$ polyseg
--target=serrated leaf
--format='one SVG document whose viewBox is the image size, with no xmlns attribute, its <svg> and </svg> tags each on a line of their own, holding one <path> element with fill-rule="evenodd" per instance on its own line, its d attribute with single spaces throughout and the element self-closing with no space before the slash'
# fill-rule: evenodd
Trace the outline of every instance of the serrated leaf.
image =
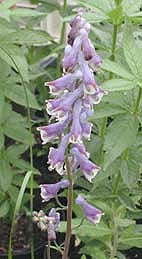
<svg viewBox="0 0 142 259">
<path fill-rule="evenodd" d="M 105 103 L 101 103 L 99 104 L 95 107 L 95 111 L 93 116 L 89 118 L 89 121 L 95 122 L 93 121 L 96 119 L 112 116 L 114 115 L 126 113 L 127 111 L 121 107 L 117 105 L 109 103 L 110 104 L 103 102 Z"/>
<path fill-rule="evenodd" d="M 9 99 L 17 103 L 26 107 L 27 107 L 27 104 L 26 97 L 23 85 L 19 85 L 14 82 L 7 80 L 5 83 L 5 96 Z M 41 110 L 40 106 L 39 106 L 33 93 L 26 87 L 26 90 L 28 98 L 30 108 L 32 108 L 36 109 Z"/>
<path fill-rule="evenodd" d="M 142 5 L 142 1 L 140 0 L 134 1 L 136 0 L 124 0 L 122 1 L 122 5 L 124 12 L 128 15 L 130 15 L 136 12 L 136 11 L 140 11 L 139 10 Z"/>
<path fill-rule="evenodd" d="M 38 12 L 38 11 L 25 8 L 17 8 L 13 10 L 12 9 L 11 16 L 12 18 L 16 19 L 16 18 L 31 17 L 35 17 L 46 16 L 46 13 Z"/>
<path fill-rule="evenodd" d="M 111 92 L 116 91 L 125 91 L 133 89 L 136 85 L 135 81 L 133 81 L 122 79 L 113 79 L 111 80 L 106 81 L 102 84 L 101 85 L 101 86 L 104 90 L 113 91 Z"/>
<path fill-rule="evenodd" d="M 4 143 L 4 138 L 3 129 L 0 125 L 0 149 L 3 147 Z"/>
<path fill-rule="evenodd" d="M 127 187 L 131 189 L 132 188 L 136 188 L 137 186 L 138 181 L 140 177 L 140 166 L 142 159 L 142 150 L 137 146 L 136 146 L 132 148 L 128 151 L 127 159 L 126 160 L 122 160 L 121 165 L 121 174 L 123 181 L 126 185 Z"/>
<path fill-rule="evenodd" d="M 129 115 L 121 115 L 114 120 L 110 125 L 107 130 L 104 146 L 104 150 L 106 151 L 104 159 L 104 170 L 118 157 L 119 157 L 124 150 L 129 147 L 135 142 L 136 138 L 138 123 L 135 117 L 131 115 L 127 114 Z"/>
<path fill-rule="evenodd" d="M 85 220 L 82 225 L 78 228 L 75 229 L 75 227 L 76 227 L 80 224 L 81 220 L 82 219 L 73 219 L 72 222 L 72 227 L 74 228 L 72 233 L 81 237 L 87 237 L 85 236 L 96 238 L 94 239 L 102 238 L 100 237 L 111 235 L 112 232 L 111 231 L 105 224 L 101 223 L 100 223 L 95 226 Z M 62 220 L 61 225 L 58 230 L 58 231 L 62 232 L 66 232 L 66 222 L 63 222 Z"/>
<path fill-rule="evenodd" d="M 34 139 L 32 134 L 32 137 L 28 130 L 23 127 L 24 126 L 19 123 L 13 124 L 15 123 L 6 123 L 4 127 L 4 131 L 5 135 L 13 139 L 21 142 L 25 144 L 29 144 L 32 140 L 32 144 L 34 144 Z"/>
<path fill-rule="evenodd" d="M 22 44 L 30 46 L 30 45 L 41 44 L 48 44 L 51 39 L 51 38 L 48 33 L 40 31 L 27 30 L 23 29 L 23 31 L 21 28 L 21 30 L 14 32 L 9 33 L 5 32 L 1 33 L 0 37 L 0 41 L 4 43 L 3 44 Z"/>
<path fill-rule="evenodd" d="M 26 59 L 23 53 L 23 50 L 18 47 L 18 46 L 10 44 L 7 44 L 3 45 L 2 41 L 0 44 L 0 58 L 2 59 L 8 64 L 12 67 L 19 73 L 19 71 L 22 76 L 24 81 L 28 82 L 29 81 L 28 74 L 28 64 Z"/>
<path fill-rule="evenodd" d="M 10 206 L 8 200 L 4 201 L 0 206 L 0 218 L 6 216 L 6 215 L 8 212 L 10 208 Z"/>
<path fill-rule="evenodd" d="M 3 159 L 0 159 L 0 184 L 1 188 L 5 193 L 8 190 L 12 181 L 13 175 L 12 171 L 9 164 L 7 160 Z"/>
<path fill-rule="evenodd" d="M 113 73 L 122 77 L 123 78 L 129 79 L 130 80 L 134 80 L 134 77 L 129 71 L 128 72 L 126 68 L 119 64 L 115 62 L 108 60 L 110 59 L 105 59 L 102 64 L 102 69 L 105 69 L 103 70 L 109 71 Z"/>
<path fill-rule="evenodd" d="M 127 26 L 124 32 L 123 37 L 123 42 L 124 52 L 125 58 L 127 62 L 130 69 L 131 69 L 132 73 L 136 78 L 139 82 L 142 81 L 142 53 L 141 49 L 137 47 L 136 41 L 135 41 L 131 31 L 130 27 Z"/>
<path fill-rule="evenodd" d="M 133 225 L 129 227 L 124 231 L 123 232 L 121 236 L 119 242 L 121 246 L 121 244 L 128 245 L 128 247 L 135 247 L 142 248 L 142 225 L 138 224 L 139 225 Z"/>
</svg>

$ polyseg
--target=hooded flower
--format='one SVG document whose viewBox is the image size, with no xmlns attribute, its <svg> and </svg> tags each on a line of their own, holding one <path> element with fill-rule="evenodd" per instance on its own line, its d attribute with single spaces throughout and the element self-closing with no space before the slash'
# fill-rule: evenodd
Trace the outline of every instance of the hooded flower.
<svg viewBox="0 0 142 259">
<path fill-rule="evenodd" d="M 64 172 L 63 168 L 64 162 L 64 158 L 66 149 L 69 141 L 70 135 L 71 134 L 66 134 L 68 135 L 65 135 L 62 139 L 60 144 L 58 148 L 56 149 L 52 147 L 50 149 L 48 157 L 48 163 L 50 164 L 49 169 L 50 170 L 56 169 L 56 170 L 61 176 Z"/>
<path fill-rule="evenodd" d="M 57 227 L 59 226 L 60 222 L 60 214 L 56 212 L 56 209 L 54 208 L 52 208 L 49 213 L 48 215 L 48 219 L 49 223 L 48 224 L 48 236 L 49 240 L 55 240 L 56 238 L 56 232 L 55 232 Z"/>
<path fill-rule="evenodd" d="M 96 224 L 100 222 L 101 218 L 102 214 L 103 215 L 102 211 L 94 207 L 85 201 L 85 200 L 81 195 L 78 195 L 77 199 L 76 197 L 76 203 L 77 205 L 81 205 L 83 209 L 83 211 L 85 215 L 85 216 L 91 223 Z"/>
<path fill-rule="evenodd" d="M 82 171 L 86 179 L 91 182 L 92 180 L 96 175 L 100 169 L 99 167 L 92 162 L 78 150 L 78 148 L 73 147 L 70 152 L 71 154 L 75 156 L 75 158 L 79 164 L 80 168 Z"/>
<path fill-rule="evenodd" d="M 73 112 L 73 120 L 71 128 L 71 142 L 75 143 L 76 142 L 81 142 L 82 134 L 82 128 L 80 124 L 80 114 L 82 106 L 81 105 L 81 101 L 79 98 L 79 101 L 78 99 L 74 105 Z"/>
<path fill-rule="evenodd" d="M 50 93 L 54 95 L 58 95 L 59 94 L 66 89 L 70 90 L 68 91 L 73 91 L 75 87 L 76 83 L 77 80 L 82 78 L 82 75 L 80 70 L 78 70 L 73 73 L 71 73 L 67 74 L 62 77 L 50 82 L 46 82 L 45 85 L 45 86 L 49 86 L 50 88 Z"/>
<path fill-rule="evenodd" d="M 80 35 L 76 37 L 76 40 L 75 38 L 72 48 L 69 44 L 70 47 L 67 47 L 71 49 L 70 50 L 69 52 L 65 50 L 65 55 L 63 61 L 63 65 L 64 71 L 68 71 L 69 72 L 73 71 L 73 70 L 75 66 L 78 62 L 78 58 L 79 52 L 81 48 L 82 40 L 82 35 Z"/>
<path fill-rule="evenodd" d="M 68 187 L 69 185 L 69 181 L 67 180 L 61 180 L 61 181 L 55 184 L 46 184 L 40 185 L 41 191 L 41 196 L 43 200 L 43 202 L 45 201 L 49 201 L 51 199 L 55 197 L 62 187 L 62 189 L 63 189 Z"/>
<path fill-rule="evenodd" d="M 79 57 L 79 62 L 81 71 L 83 75 L 84 83 L 85 88 L 84 89 L 85 93 L 91 95 L 89 94 L 94 94 L 96 90 L 96 82 L 95 82 L 93 73 L 90 69 L 87 60 L 86 62 L 84 58 L 82 54 L 82 52 Z"/>
<path fill-rule="evenodd" d="M 56 99 L 49 100 L 47 103 L 47 112 L 54 117 L 60 118 L 65 116 L 71 109 L 74 103 L 77 99 L 83 95 L 83 90 L 82 86 L 78 88 L 73 92 L 64 94 L 63 97 Z"/>
<path fill-rule="evenodd" d="M 64 132 L 64 130 L 68 125 L 71 119 L 69 116 L 62 122 L 58 122 L 51 124 L 47 126 L 41 126 L 36 129 L 40 131 L 42 142 L 43 140 L 42 144 L 46 144 L 47 143 L 53 139 L 57 138 L 58 136 Z"/>
</svg>

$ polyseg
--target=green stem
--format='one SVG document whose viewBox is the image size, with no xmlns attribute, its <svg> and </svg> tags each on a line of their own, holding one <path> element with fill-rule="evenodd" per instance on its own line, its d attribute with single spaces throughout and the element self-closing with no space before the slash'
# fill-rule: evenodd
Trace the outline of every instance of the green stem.
<svg viewBox="0 0 142 259">
<path fill-rule="evenodd" d="M 48 241 L 47 254 L 47 259 L 51 259 L 50 250 L 50 241 L 48 237 Z"/>
<path fill-rule="evenodd" d="M 113 25 L 113 35 L 112 46 L 110 59 L 111 61 L 115 61 L 115 56 L 116 46 L 117 38 L 118 26 L 117 25 Z M 114 74 L 110 72 L 109 79 L 112 79 L 113 75 Z"/>
<path fill-rule="evenodd" d="M 67 225 L 65 241 L 64 246 L 64 250 L 63 254 L 62 259 L 67 259 L 68 257 L 68 255 L 70 243 L 72 223 L 72 205 L 73 189 L 73 184 L 71 170 L 68 158 L 68 156 L 66 156 L 65 161 L 67 173 L 68 178 L 70 185 L 69 183 L 68 192 L 68 199 L 67 216 Z"/>
<path fill-rule="evenodd" d="M 32 128 L 31 121 L 30 108 L 28 96 L 26 86 L 21 73 L 18 66 L 17 65 L 14 59 L 4 48 L 0 47 L 7 55 L 12 61 L 16 68 L 19 74 L 21 81 L 22 85 L 23 85 L 25 96 L 27 108 L 27 118 L 29 130 L 30 136 L 29 144 L 30 148 L 30 169 L 32 173 L 30 183 L 30 208 L 31 216 L 32 218 L 33 206 L 33 156 L 32 139 Z M 34 259 L 34 253 L 33 240 L 32 238 L 31 249 L 31 259 Z"/>
<path fill-rule="evenodd" d="M 116 255 L 118 246 L 118 229 L 116 225 L 114 230 L 113 237 L 113 246 L 111 252 L 110 259 L 114 259 Z"/>
<path fill-rule="evenodd" d="M 63 6 L 65 12 L 67 9 L 67 0 L 64 0 L 64 5 Z"/>
<path fill-rule="evenodd" d="M 114 184 L 112 193 L 114 194 L 114 195 L 118 193 L 119 185 L 121 181 L 121 171 L 119 171 Z"/>
<path fill-rule="evenodd" d="M 139 88 L 139 90 L 136 102 L 134 108 L 133 114 L 135 115 L 137 113 L 139 106 L 142 94 L 142 88 Z"/>
<path fill-rule="evenodd" d="M 62 57 L 62 53 L 60 53 L 58 54 L 57 63 L 57 77 L 60 77 L 62 73 L 61 66 Z M 60 42 L 59 42 L 61 46 L 64 42 L 65 34 L 66 22 L 63 22 L 61 32 L 60 38 Z M 64 13 L 66 12 L 67 8 L 67 0 L 64 0 L 63 9 Z"/>
</svg>

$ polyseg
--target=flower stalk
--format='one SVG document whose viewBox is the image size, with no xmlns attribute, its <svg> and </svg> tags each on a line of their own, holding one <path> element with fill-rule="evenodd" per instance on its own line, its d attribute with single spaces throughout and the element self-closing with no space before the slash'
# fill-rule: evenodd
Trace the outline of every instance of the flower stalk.
<svg viewBox="0 0 142 259">
<path fill-rule="evenodd" d="M 66 156 L 65 161 L 66 166 L 67 170 L 67 174 L 69 182 L 68 193 L 67 201 L 68 199 L 67 206 L 67 223 L 66 234 L 64 246 L 64 251 L 62 257 L 62 259 L 67 259 L 68 257 L 69 248 L 70 244 L 71 233 L 72 227 L 72 204 L 73 190 L 73 186 L 72 175 L 70 166 L 68 158 L 68 156 Z"/>
</svg>

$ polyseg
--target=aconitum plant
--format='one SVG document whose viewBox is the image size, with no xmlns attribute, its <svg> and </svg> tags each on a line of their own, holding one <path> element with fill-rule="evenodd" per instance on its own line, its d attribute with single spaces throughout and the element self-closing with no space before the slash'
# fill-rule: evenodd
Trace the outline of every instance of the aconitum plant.
<svg viewBox="0 0 142 259">
<path fill-rule="evenodd" d="M 86 22 L 81 13 L 80 13 L 70 22 L 71 29 L 68 35 L 68 43 L 65 49 L 63 61 L 63 76 L 53 81 L 44 83 L 50 88 L 50 92 L 53 98 L 46 101 L 46 109 L 50 117 L 51 124 L 46 126 L 42 126 L 38 128 L 41 135 L 42 143 L 45 144 L 55 139 L 59 139 L 59 144 L 57 148 L 51 147 L 49 153 L 48 158 L 49 170 L 56 170 L 63 178 L 60 182 L 51 184 L 45 184 L 41 185 L 41 196 L 44 202 L 56 197 L 60 189 L 68 188 L 67 207 L 67 227 L 62 258 L 64 259 L 68 258 L 68 253 L 71 235 L 71 231 L 73 192 L 74 177 L 77 173 L 79 168 L 83 175 L 90 183 L 99 171 L 100 167 L 92 162 L 89 158 L 89 154 L 86 150 L 84 143 L 85 139 L 90 140 L 90 137 L 92 125 L 87 119 L 92 116 L 94 109 L 94 105 L 98 104 L 103 96 L 107 93 L 99 87 L 95 81 L 93 72 L 97 72 L 101 65 L 101 58 L 97 53 L 88 36 L 90 29 L 90 24 Z M 45 219 L 41 221 L 41 216 L 35 213 L 34 217 L 39 226 L 42 225 L 42 229 L 48 229 L 48 238 L 52 240 L 56 239 L 55 230 L 57 225 L 59 225 L 59 215 L 57 214 L 55 209 L 52 209 L 47 217 L 45 214 Z M 89 204 L 87 202 L 80 194 L 76 199 L 76 203 L 82 207 L 84 215 L 90 222 L 94 224 L 99 223 L 103 212 Z"/>
</svg>

